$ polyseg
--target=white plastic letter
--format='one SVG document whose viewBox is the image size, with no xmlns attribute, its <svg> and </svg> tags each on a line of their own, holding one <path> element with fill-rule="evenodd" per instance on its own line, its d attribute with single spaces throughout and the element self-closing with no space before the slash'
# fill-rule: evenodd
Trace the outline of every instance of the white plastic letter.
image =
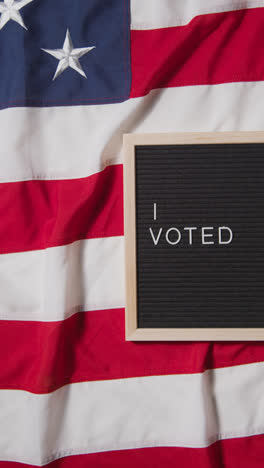
<svg viewBox="0 0 264 468">
<path fill-rule="evenodd" d="M 178 244 L 179 243 L 181 239 L 181 235 L 180 231 L 176 228 L 172 228 L 168 229 L 168 230 L 166 234 L 166 239 L 169 244 L 174 245 Z M 169 238 L 169 237 L 170 232 L 174 231 L 177 233 L 178 237 L 175 241 L 171 241 Z"/>
<path fill-rule="evenodd" d="M 232 230 L 228 227 L 224 226 L 222 226 L 218 228 L 218 232 L 219 244 L 230 244 L 232 242 L 233 238 L 233 234 Z M 225 241 L 223 241 L 222 236 L 222 232 L 223 230 L 227 230 L 229 233 L 229 239 Z"/>
<path fill-rule="evenodd" d="M 162 231 L 162 228 L 160 228 L 158 234 L 156 238 L 155 237 L 153 233 L 152 228 L 149 228 L 149 230 L 151 234 L 152 240 L 153 238 L 153 243 L 156 245 L 158 245 Z"/>
<path fill-rule="evenodd" d="M 193 230 L 197 230 L 197 227 L 184 227 L 184 231 L 185 230 L 189 231 L 189 244 L 192 245 L 192 232 Z"/>
<path fill-rule="evenodd" d="M 214 241 L 206 241 L 205 238 L 207 237 L 211 237 L 214 235 L 211 233 L 207 233 L 206 235 L 205 230 L 212 230 L 215 228 L 211 227 L 203 227 L 201 228 L 202 230 L 202 244 L 214 244 Z"/>
<path fill-rule="evenodd" d="M 156 221 L 157 217 L 157 205 L 158 204 L 154 203 L 153 208 L 154 214 L 153 212 L 154 221 Z"/>
</svg>

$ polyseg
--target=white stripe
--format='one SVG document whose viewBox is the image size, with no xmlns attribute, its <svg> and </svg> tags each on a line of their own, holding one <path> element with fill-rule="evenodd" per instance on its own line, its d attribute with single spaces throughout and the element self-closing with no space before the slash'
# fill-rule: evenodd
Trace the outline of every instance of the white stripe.
<svg viewBox="0 0 264 468">
<path fill-rule="evenodd" d="M 246 83 L 233 83 L 210 86 L 192 86 L 152 91 L 149 95 L 143 98 L 131 99 L 121 104 L 56 108 L 13 108 L 0 112 L 0 180 L 7 181 L 30 179 L 68 179 L 85 177 L 101 170 L 107 165 L 122 162 L 122 138 L 124 133 L 137 132 L 209 131 L 264 130 L 264 115 L 263 108 L 264 82 L 248 82 Z"/>
<path fill-rule="evenodd" d="M 218 440 L 248 436 L 264 433 L 264 363 L 260 363 L 208 371 L 202 374 L 158 376 L 78 383 L 66 386 L 51 394 L 38 395 L 16 390 L 0 390 L 0 422 L 1 428 L 0 449 L 1 459 L 37 465 L 44 464 L 65 456 L 95 452 L 159 446 L 205 447 Z"/>
<path fill-rule="evenodd" d="M 51 248 L 44 250 L 1 255 L 0 270 L 0 319 L 17 320 L 48 321 L 63 320 L 78 311 L 83 311 L 116 308 L 124 307 L 123 243 L 123 237 L 111 237 L 113 238 L 92 239 L 79 241 L 69 245 Z"/>
<path fill-rule="evenodd" d="M 136 30 L 142 30 L 162 28 L 178 26 L 184 25 L 191 21 L 195 16 L 199 15 L 239 10 L 244 9 L 259 8 L 264 6 L 264 0 L 178 0 L 150 0 L 131 0 L 131 29 Z"/>
</svg>

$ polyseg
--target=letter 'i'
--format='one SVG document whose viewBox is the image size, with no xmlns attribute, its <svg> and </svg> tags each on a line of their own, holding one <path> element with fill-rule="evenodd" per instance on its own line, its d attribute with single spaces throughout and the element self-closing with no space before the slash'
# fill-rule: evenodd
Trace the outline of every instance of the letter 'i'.
<svg viewBox="0 0 264 468">
<path fill-rule="evenodd" d="M 154 221 L 156 221 L 157 217 L 157 205 L 158 204 L 154 203 L 153 208 L 153 213 Z"/>
</svg>

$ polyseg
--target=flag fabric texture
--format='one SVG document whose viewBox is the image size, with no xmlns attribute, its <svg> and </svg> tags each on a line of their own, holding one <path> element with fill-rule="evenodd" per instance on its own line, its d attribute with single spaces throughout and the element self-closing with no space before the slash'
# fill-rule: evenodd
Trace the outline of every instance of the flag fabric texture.
<svg viewBox="0 0 264 468">
<path fill-rule="evenodd" d="M 264 0 L 126 0 L 5 0 L 0 2 L 0 342 L 0 468 L 43 466 L 54 468 L 178 467 L 187 468 L 264 468 L 264 345 L 260 342 L 125 342 L 122 136 L 126 132 L 148 132 L 264 130 Z"/>
</svg>

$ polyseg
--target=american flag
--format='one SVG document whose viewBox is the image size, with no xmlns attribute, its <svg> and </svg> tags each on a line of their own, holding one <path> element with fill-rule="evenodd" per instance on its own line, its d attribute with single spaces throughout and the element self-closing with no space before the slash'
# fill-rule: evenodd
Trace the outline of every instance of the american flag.
<svg viewBox="0 0 264 468">
<path fill-rule="evenodd" d="M 262 343 L 156 342 L 125 342 L 122 137 L 124 133 L 141 132 L 264 130 L 264 1 L 258 0 L 5 0 L 0 2 L 0 252 L 0 467 L 11 468 L 47 465 L 51 468 L 135 468 L 173 467 L 190 468 L 264 468 L 264 347 Z"/>
</svg>

